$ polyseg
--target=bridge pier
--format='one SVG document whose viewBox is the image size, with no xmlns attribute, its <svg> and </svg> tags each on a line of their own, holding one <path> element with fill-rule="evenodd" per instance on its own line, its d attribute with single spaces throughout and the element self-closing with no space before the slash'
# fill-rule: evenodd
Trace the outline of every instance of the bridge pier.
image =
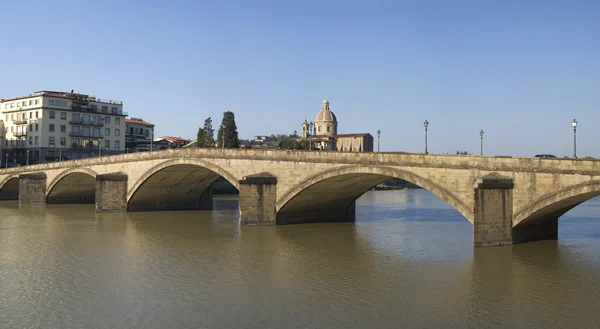
<svg viewBox="0 0 600 329">
<path fill-rule="evenodd" d="M 30 204 L 46 204 L 46 174 L 42 172 L 35 173 L 23 174 L 19 175 L 19 202 L 21 205 Z"/>
<path fill-rule="evenodd" d="M 474 197 L 474 247 L 495 246 L 513 244 L 513 239 L 512 217 L 513 209 L 513 193 L 514 183 L 512 178 L 495 173 L 492 173 L 477 179 L 474 185 L 475 190 Z"/>
<path fill-rule="evenodd" d="M 276 207 L 277 178 L 271 174 L 265 173 L 246 176 L 239 182 L 240 186 L 239 191 L 240 225 L 275 225 L 277 220 Z"/>
<path fill-rule="evenodd" d="M 108 174 L 96 175 L 95 204 L 95 212 L 112 212 L 127 211 L 127 187 L 128 175 L 121 173 L 112 173 Z"/>
</svg>

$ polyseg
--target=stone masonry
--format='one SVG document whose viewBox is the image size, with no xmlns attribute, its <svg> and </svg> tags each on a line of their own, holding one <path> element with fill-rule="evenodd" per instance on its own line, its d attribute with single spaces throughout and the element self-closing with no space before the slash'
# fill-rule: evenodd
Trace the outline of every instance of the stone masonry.
<svg viewBox="0 0 600 329">
<path fill-rule="evenodd" d="M 474 209 L 474 247 L 502 245 L 512 244 L 512 204 L 513 200 L 512 191 L 514 184 L 512 178 L 493 173 L 477 179 L 474 185 L 475 192 Z"/>
<path fill-rule="evenodd" d="M 38 172 L 36 173 L 22 174 L 18 176 L 19 184 L 19 203 L 23 205 L 30 204 L 46 204 L 46 174 L 42 172 Z"/>
<path fill-rule="evenodd" d="M 178 205 L 194 205 L 209 206 L 211 193 L 207 189 L 214 180 L 223 177 L 241 192 L 241 223 L 283 224 L 333 220 L 337 218 L 352 220 L 354 201 L 375 185 L 390 178 L 399 178 L 420 186 L 434 194 L 454 208 L 472 224 L 478 223 L 473 235 L 488 237 L 475 239 L 478 245 L 509 243 L 505 230 L 506 223 L 494 233 L 485 229 L 490 209 L 507 210 L 492 202 L 487 204 L 486 197 L 493 201 L 502 195 L 508 204 L 512 194 L 512 212 L 499 216 L 504 220 L 510 218 L 513 242 L 535 241 L 541 239 L 554 239 L 557 235 L 557 219 L 569 209 L 600 194 L 600 161 L 579 159 L 546 159 L 530 157 L 492 157 L 395 153 L 263 150 L 253 149 L 217 149 L 187 148 L 183 149 L 135 153 L 0 169 L 0 200 L 20 198 L 22 204 L 46 202 L 48 197 L 54 200 L 67 200 L 79 194 L 95 198 L 96 176 L 118 172 L 127 175 L 125 188 L 128 209 L 167 210 Z M 511 178 L 514 186 L 510 192 L 499 189 L 486 189 L 484 184 L 478 188 L 473 185 L 476 180 L 492 173 Z M 250 216 L 247 196 L 275 198 L 274 216 L 269 203 L 261 202 L 263 214 Z M 262 191 L 257 184 L 244 184 L 244 177 L 267 171 L 276 180 L 276 184 L 262 184 Z M 29 175 L 42 172 L 46 178 Z M 480 205 L 475 208 L 476 197 Z"/>
<path fill-rule="evenodd" d="M 277 178 L 267 173 L 251 175 L 245 177 L 239 181 L 239 193 L 240 225 L 272 225 L 276 224 L 277 217 L 275 208 L 277 184 Z"/>
<path fill-rule="evenodd" d="M 108 212 L 127 211 L 127 186 L 128 176 L 122 173 L 112 173 L 108 174 L 96 175 L 95 206 L 96 212 Z"/>
</svg>

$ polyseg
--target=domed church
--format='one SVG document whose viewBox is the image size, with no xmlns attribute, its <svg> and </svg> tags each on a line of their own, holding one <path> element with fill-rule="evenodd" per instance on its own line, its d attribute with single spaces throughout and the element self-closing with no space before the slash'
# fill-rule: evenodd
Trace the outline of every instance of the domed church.
<svg viewBox="0 0 600 329">
<path fill-rule="evenodd" d="M 332 112 L 329 105 L 329 102 L 326 98 L 322 103 L 322 107 L 320 111 L 313 122 L 309 122 L 305 119 L 302 125 L 302 133 L 301 138 L 310 140 L 312 149 L 321 150 L 330 150 L 360 152 L 373 152 L 373 136 L 368 133 L 338 134 L 338 123 L 336 115 Z"/>
</svg>

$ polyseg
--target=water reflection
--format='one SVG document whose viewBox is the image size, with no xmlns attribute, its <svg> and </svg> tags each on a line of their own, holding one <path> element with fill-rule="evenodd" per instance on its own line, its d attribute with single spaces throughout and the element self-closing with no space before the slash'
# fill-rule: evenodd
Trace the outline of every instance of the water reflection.
<svg viewBox="0 0 600 329">
<path fill-rule="evenodd" d="M 0 305 L 4 327 L 73 328 L 141 327 L 148 328 L 262 328 L 269 327 L 302 328 L 387 328 L 408 327 L 475 328 L 506 327 L 527 328 L 569 327 L 588 328 L 600 322 L 595 292 L 600 288 L 600 222 L 595 211 L 600 203 L 596 200 L 580 205 L 559 221 L 560 241 L 547 241 L 496 248 L 472 249 L 472 226 L 466 219 L 438 198 L 423 190 L 369 192 L 357 202 L 357 222 L 261 227 L 238 227 L 237 198 L 218 197 L 213 211 L 94 213 L 92 205 L 60 205 L 19 207 L 17 202 L 0 202 Z"/>
</svg>

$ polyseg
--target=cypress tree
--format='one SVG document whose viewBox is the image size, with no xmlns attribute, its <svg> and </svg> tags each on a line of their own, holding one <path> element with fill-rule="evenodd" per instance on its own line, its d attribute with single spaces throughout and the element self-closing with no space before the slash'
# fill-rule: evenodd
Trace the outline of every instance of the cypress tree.
<svg viewBox="0 0 600 329">
<path fill-rule="evenodd" d="M 224 148 L 239 148 L 239 142 L 237 128 L 235 121 L 234 112 L 228 111 L 224 113 L 223 118 L 221 124 L 219 128 L 217 137 L 218 147 L 222 148 L 224 142 Z"/>
</svg>

